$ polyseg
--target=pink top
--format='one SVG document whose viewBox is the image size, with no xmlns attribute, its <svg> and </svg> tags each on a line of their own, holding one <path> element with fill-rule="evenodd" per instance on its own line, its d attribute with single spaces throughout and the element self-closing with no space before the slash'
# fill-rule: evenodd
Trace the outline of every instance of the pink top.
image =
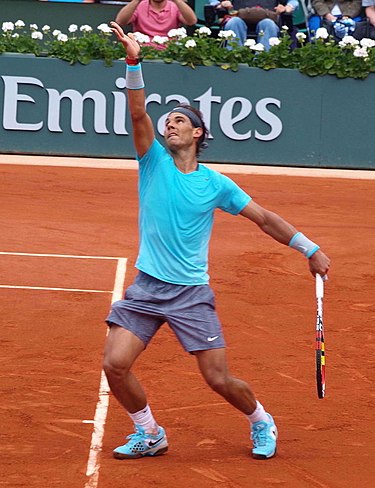
<svg viewBox="0 0 375 488">
<path fill-rule="evenodd" d="M 148 0 L 142 0 L 137 7 L 130 20 L 133 26 L 133 32 L 140 32 L 147 35 L 151 38 L 155 36 L 166 36 L 170 30 L 178 28 L 184 21 L 184 20 L 178 8 L 174 2 L 168 0 L 165 6 L 161 11 L 157 11 L 153 8 Z"/>
</svg>

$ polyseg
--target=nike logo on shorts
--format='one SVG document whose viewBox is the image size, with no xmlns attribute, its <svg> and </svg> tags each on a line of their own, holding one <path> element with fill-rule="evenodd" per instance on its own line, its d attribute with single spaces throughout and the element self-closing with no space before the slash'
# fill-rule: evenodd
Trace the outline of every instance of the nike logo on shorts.
<svg viewBox="0 0 375 488">
<path fill-rule="evenodd" d="M 217 335 L 212 337 L 207 337 L 207 341 L 211 342 L 217 339 L 218 338 L 220 337 Z"/>
</svg>

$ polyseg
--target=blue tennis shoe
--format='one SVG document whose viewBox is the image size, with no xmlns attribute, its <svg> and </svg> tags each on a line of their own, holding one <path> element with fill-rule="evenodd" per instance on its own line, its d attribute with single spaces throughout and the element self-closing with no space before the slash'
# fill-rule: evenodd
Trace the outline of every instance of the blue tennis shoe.
<svg viewBox="0 0 375 488">
<path fill-rule="evenodd" d="M 252 457 L 256 459 L 267 459 L 271 458 L 276 454 L 277 428 L 271 415 L 267 413 L 269 420 L 268 422 L 262 421 L 255 422 L 252 426 L 251 438 L 253 442 Z"/>
<path fill-rule="evenodd" d="M 153 434 L 145 433 L 144 429 L 141 426 L 135 425 L 136 431 L 128 436 L 129 441 L 123 445 L 116 448 L 113 452 L 114 459 L 127 459 L 140 458 L 146 456 L 158 456 L 168 451 L 168 444 L 164 428 L 160 427 L 157 434 Z"/>
</svg>

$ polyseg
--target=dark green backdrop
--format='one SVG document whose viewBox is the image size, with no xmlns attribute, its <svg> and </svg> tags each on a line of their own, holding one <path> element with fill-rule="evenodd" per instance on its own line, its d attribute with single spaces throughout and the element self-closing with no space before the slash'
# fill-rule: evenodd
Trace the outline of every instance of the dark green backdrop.
<svg viewBox="0 0 375 488">
<path fill-rule="evenodd" d="M 200 67 L 195 70 L 175 64 L 167 64 L 160 62 L 145 62 L 143 65 L 147 94 L 152 100 L 147 107 L 155 123 L 176 104 L 176 100 L 184 98 L 203 111 L 213 137 L 209 142 L 209 148 L 201 155 L 203 161 L 260 164 L 374 169 L 375 159 L 373 146 L 375 123 L 375 74 L 364 80 L 345 79 L 341 80 L 329 76 L 316 78 L 307 77 L 294 70 L 277 70 L 267 71 L 243 66 L 235 73 L 215 67 Z M 93 62 L 87 66 L 69 64 L 56 59 L 14 55 L 0 55 L 0 153 L 15 153 L 69 155 L 79 155 L 97 157 L 134 157 L 129 116 L 124 114 L 124 97 L 122 86 L 125 70 L 124 63 L 119 61 L 109 68 L 100 61 Z M 97 99 L 96 105 L 89 97 L 83 104 L 64 97 L 59 105 L 52 101 L 66 89 L 73 90 L 76 98 L 94 89 Z M 83 107 L 83 132 L 72 130 L 71 119 L 72 107 L 75 112 Z M 39 130 L 23 130 L 23 124 L 43 124 Z M 12 127 L 14 123 L 22 125 L 21 129 Z M 62 132 L 56 132 L 56 120 Z M 97 126 L 94 130 L 94 114 Z"/>
</svg>

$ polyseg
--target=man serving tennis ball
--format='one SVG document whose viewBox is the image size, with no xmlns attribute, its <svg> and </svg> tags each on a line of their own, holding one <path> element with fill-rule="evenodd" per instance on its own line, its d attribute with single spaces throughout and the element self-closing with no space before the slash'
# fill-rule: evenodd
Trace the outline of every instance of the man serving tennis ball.
<svg viewBox="0 0 375 488">
<path fill-rule="evenodd" d="M 143 389 L 131 370 L 133 364 L 163 323 L 167 322 L 186 351 L 194 355 L 203 376 L 209 386 L 248 418 L 251 428 L 252 454 L 255 459 L 272 458 L 276 452 L 277 429 L 272 417 L 257 400 L 247 383 L 231 375 L 228 370 L 222 328 L 215 310 L 214 295 L 208 283 L 207 264 L 209 242 L 215 209 L 219 208 L 234 215 L 241 215 L 258 225 L 261 230 L 279 242 L 298 250 L 307 257 L 311 274 L 326 275 L 331 261 L 317 245 L 276 214 L 261 207 L 229 178 L 198 163 L 197 158 L 208 132 L 200 112 L 189 105 L 179 105 L 170 112 L 166 119 L 164 131 L 166 149 L 156 140 L 152 122 L 146 111 L 144 85 L 141 65 L 139 61 L 140 47 L 130 32 L 127 36 L 118 24 L 112 22 L 112 29 L 126 50 L 126 85 L 133 130 L 133 137 L 139 163 L 140 247 L 136 265 L 139 271 L 134 283 L 126 290 L 125 299 L 114 303 L 107 319 L 109 330 L 104 353 L 104 368 L 112 393 L 127 411 L 135 426 L 135 432 L 127 437 L 129 441 L 113 450 L 115 458 L 121 459 L 160 455 L 168 450 L 166 431 L 154 419 Z"/>
</svg>

